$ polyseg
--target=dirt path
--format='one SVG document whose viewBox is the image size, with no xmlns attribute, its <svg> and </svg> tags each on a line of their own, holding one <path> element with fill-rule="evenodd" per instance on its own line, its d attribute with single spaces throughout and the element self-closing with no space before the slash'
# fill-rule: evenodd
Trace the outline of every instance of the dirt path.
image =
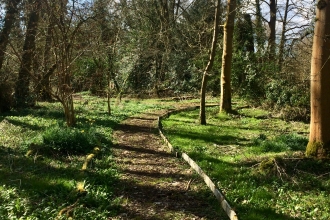
<svg viewBox="0 0 330 220">
<path fill-rule="evenodd" d="M 122 174 L 120 178 L 120 188 L 116 194 L 124 201 L 120 208 L 120 214 L 113 219 L 182 219 L 223 219 L 218 212 L 210 204 L 210 200 L 215 203 L 216 201 L 200 178 L 195 175 L 193 171 L 184 161 L 173 156 L 162 142 L 157 129 L 157 117 L 165 112 L 164 110 L 155 112 L 142 114 L 137 117 L 132 117 L 123 122 L 116 130 L 114 134 L 114 155 L 116 163 L 118 164 Z M 194 180 L 188 184 L 191 179 Z"/>
</svg>

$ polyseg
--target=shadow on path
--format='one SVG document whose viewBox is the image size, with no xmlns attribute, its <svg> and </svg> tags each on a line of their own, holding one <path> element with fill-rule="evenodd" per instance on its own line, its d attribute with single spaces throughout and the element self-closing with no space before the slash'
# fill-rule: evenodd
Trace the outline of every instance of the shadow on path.
<svg viewBox="0 0 330 220">
<path fill-rule="evenodd" d="M 130 118 L 118 126 L 114 134 L 114 143 L 113 152 L 121 173 L 120 179 L 117 186 L 117 196 L 122 198 L 119 214 L 113 219 L 205 219 L 227 219 L 226 214 L 220 211 L 217 201 L 202 181 L 183 160 L 176 158 L 170 154 L 157 133 L 157 113 L 153 112 L 151 118 L 145 115 Z"/>
</svg>

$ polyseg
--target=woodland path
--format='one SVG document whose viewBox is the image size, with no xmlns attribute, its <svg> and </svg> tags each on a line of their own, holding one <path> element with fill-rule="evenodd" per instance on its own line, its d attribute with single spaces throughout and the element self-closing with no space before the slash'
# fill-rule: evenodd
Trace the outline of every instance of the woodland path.
<svg viewBox="0 0 330 220">
<path fill-rule="evenodd" d="M 210 203 L 216 204 L 216 200 L 204 183 L 184 161 L 173 156 L 168 150 L 158 133 L 157 126 L 157 117 L 167 112 L 165 110 L 156 110 L 156 111 L 144 113 L 134 117 L 131 117 L 121 123 L 115 130 L 113 152 L 115 161 L 119 168 L 121 174 L 116 195 L 122 199 L 122 203 L 117 216 L 111 219 L 139 219 L 143 220 L 152 219 L 156 220 L 165 219 L 226 219 L 221 216 Z"/>
</svg>

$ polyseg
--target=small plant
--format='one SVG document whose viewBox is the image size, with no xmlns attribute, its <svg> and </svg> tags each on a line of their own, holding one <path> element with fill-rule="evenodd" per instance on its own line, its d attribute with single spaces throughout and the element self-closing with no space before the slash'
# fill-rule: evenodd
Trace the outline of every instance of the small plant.
<svg viewBox="0 0 330 220">
<path fill-rule="evenodd" d="M 44 142 L 45 147 L 54 150 L 62 152 L 81 153 L 86 153 L 92 150 L 95 146 L 97 142 L 95 132 L 91 129 L 87 130 L 74 128 L 68 128 L 53 127 L 46 129 L 42 136 L 43 136 Z"/>
<path fill-rule="evenodd" d="M 253 145 L 258 147 L 258 151 L 263 152 L 280 152 L 293 151 L 304 150 L 308 142 L 307 138 L 302 137 L 295 134 L 292 134 L 280 135 L 272 139 L 267 139 L 266 135 L 262 134 L 261 133 L 258 137 L 253 139 L 252 141 Z"/>
</svg>

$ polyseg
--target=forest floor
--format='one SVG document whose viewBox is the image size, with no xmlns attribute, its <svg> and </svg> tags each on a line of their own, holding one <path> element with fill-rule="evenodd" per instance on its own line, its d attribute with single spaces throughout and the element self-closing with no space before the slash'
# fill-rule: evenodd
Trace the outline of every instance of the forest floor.
<svg viewBox="0 0 330 220">
<path fill-rule="evenodd" d="M 169 151 L 158 134 L 157 123 L 157 117 L 167 112 L 164 110 L 158 110 L 156 111 L 144 113 L 134 117 L 131 117 L 121 123 L 115 130 L 113 152 L 115 161 L 119 168 L 121 174 L 116 195 L 122 199 L 119 214 L 112 219 L 206 219 L 227 219 L 216 207 L 216 200 L 204 183 L 184 161 L 173 156 Z M 186 106 L 176 106 L 179 108 L 188 107 Z"/>
</svg>

